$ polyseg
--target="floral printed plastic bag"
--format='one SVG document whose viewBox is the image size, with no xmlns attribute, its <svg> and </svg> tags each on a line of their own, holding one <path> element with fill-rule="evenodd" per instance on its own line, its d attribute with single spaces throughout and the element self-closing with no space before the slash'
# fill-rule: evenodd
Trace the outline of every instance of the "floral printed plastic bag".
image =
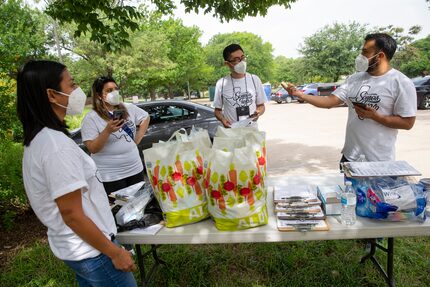
<svg viewBox="0 0 430 287">
<path fill-rule="evenodd" d="M 167 227 L 173 227 L 192 223 L 200 221 L 208 217 L 207 201 L 203 186 L 203 177 L 204 171 L 202 150 L 207 148 L 207 142 L 204 136 L 197 136 L 191 139 L 181 135 L 182 141 L 169 141 L 152 148 L 143 151 L 147 174 L 163 213 L 165 221 Z"/>
<path fill-rule="evenodd" d="M 266 191 L 263 185 L 263 179 L 256 154 L 251 146 L 245 146 L 229 151 L 212 149 L 207 157 L 204 184 L 209 202 L 209 211 L 215 222 L 216 228 L 220 230 L 238 230 L 245 229 L 267 224 L 268 218 L 266 203 Z"/>
<path fill-rule="evenodd" d="M 220 126 L 217 131 L 214 140 L 214 148 L 218 149 L 229 150 L 233 147 L 238 147 L 251 146 L 253 150 L 257 157 L 263 181 L 263 185 L 266 181 L 267 173 L 267 164 L 266 141 L 266 136 L 265 132 L 259 131 L 252 127 L 247 127 L 231 129 L 227 129 Z M 232 139 L 232 141 L 229 145 L 227 139 Z"/>
</svg>

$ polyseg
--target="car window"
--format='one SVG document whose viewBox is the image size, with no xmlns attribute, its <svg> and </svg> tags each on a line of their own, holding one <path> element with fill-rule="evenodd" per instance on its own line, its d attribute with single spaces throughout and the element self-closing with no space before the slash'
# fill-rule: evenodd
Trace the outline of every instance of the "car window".
<svg viewBox="0 0 430 287">
<path fill-rule="evenodd" d="M 312 89 L 316 89 L 317 87 L 317 85 L 315 84 L 309 85 L 309 88 Z"/>
<path fill-rule="evenodd" d="M 412 79 L 413 83 L 417 86 L 427 84 L 429 84 L 430 80 L 429 78 L 417 77 L 419 78 L 414 78 Z"/>
<path fill-rule="evenodd" d="M 175 105 L 161 105 L 159 106 L 155 106 L 145 107 L 145 111 L 146 110 L 150 116 L 150 124 L 164 123 L 165 122 L 182 120 L 195 118 L 198 113 L 194 110 L 179 106 Z"/>
</svg>

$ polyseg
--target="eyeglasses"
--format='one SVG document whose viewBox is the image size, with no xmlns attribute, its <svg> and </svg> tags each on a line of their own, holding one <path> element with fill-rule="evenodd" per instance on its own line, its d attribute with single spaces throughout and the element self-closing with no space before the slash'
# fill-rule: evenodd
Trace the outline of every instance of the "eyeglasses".
<svg viewBox="0 0 430 287">
<path fill-rule="evenodd" d="M 246 63 L 247 57 L 246 55 L 242 55 L 241 57 L 237 57 L 230 60 L 228 60 L 228 62 L 233 63 L 238 63 L 242 61 L 245 61 Z"/>
</svg>

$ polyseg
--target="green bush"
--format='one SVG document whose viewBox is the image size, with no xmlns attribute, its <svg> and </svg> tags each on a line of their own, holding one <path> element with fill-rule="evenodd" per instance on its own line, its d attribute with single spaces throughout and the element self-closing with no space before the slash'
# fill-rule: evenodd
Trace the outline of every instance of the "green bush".
<svg viewBox="0 0 430 287">
<path fill-rule="evenodd" d="M 69 130 L 70 131 L 75 130 L 73 129 L 79 128 L 84 117 L 90 110 L 91 112 L 91 106 L 86 106 L 82 114 L 81 115 L 71 116 L 66 116 L 65 121 L 68 126 Z"/>
<path fill-rule="evenodd" d="M 22 144 L 15 143 L 8 139 L 0 139 L 0 215 L 1 225 L 7 229 L 12 228 L 14 217 L 28 209 L 28 203 L 23 183 L 22 174 L 22 164 L 23 148 Z"/>
</svg>

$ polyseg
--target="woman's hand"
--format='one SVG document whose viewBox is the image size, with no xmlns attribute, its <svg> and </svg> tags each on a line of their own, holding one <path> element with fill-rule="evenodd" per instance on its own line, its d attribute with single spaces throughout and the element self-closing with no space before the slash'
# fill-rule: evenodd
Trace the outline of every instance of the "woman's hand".
<svg viewBox="0 0 430 287">
<path fill-rule="evenodd" d="M 136 267 L 133 260 L 130 252 L 120 247 L 118 247 L 118 251 L 112 258 L 111 256 L 112 262 L 115 268 L 124 272 L 132 272 L 136 270 Z"/>
<path fill-rule="evenodd" d="M 124 122 L 124 120 L 122 119 L 114 120 L 112 119 L 107 122 L 105 129 L 109 134 L 117 131 L 123 126 Z"/>
</svg>

